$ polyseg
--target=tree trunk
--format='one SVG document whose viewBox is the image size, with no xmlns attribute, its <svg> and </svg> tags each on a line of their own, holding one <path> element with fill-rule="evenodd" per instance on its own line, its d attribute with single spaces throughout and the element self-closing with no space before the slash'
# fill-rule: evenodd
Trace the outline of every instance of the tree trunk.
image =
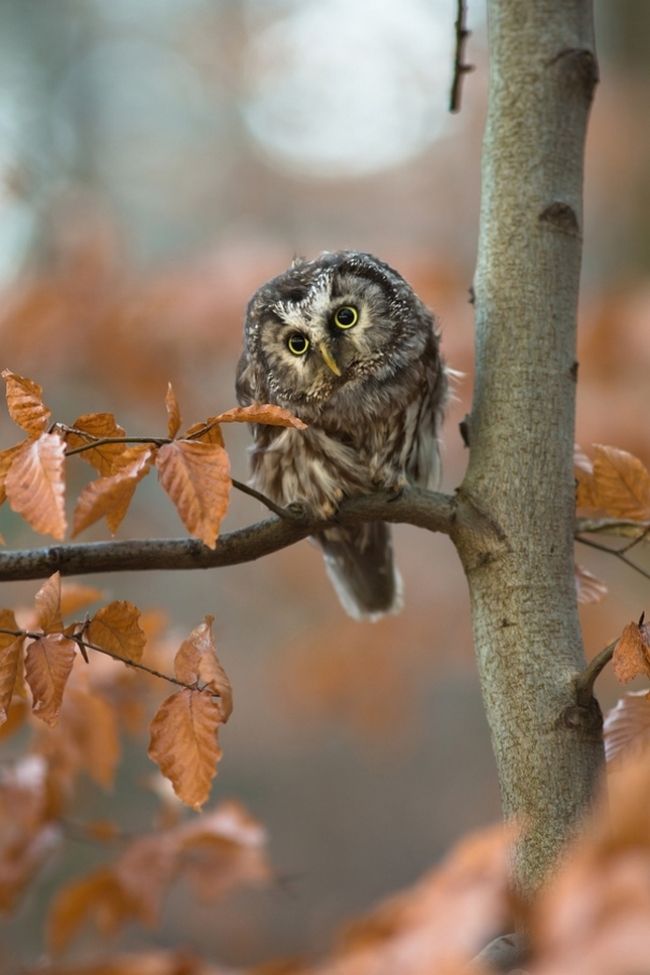
<svg viewBox="0 0 650 975">
<path fill-rule="evenodd" d="M 591 798 L 602 759 L 601 721 L 597 703 L 578 701 L 573 680 L 585 664 L 578 620 L 573 572 L 574 482 L 572 461 L 577 364 L 575 360 L 576 311 L 581 257 L 583 152 L 588 111 L 598 73 L 593 45 L 591 0 L 488 0 L 490 47 L 489 107 L 483 148 L 481 224 L 475 284 L 476 318 L 476 381 L 469 425 L 470 463 L 459 500 L 487 515 L 504 538 L 490 542 L 459 529 L 457 543 L 469 581 L 480 678 L 496 756 L 505 816 L 518 818 L 525 831 L 515 854 L 515 883 L 525 896 L 538 887 Z"/>
</svg>

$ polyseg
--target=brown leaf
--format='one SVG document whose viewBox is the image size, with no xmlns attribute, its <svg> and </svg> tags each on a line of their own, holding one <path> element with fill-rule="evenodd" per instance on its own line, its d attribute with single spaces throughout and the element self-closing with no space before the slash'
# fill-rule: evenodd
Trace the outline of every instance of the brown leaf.
<svg viewBox="0 0 650 975">
<path fill-rule="evenodd" d="M 33 712 L 50 726 L 56 722 L 61 706 L 64 689 L 71 672 L 75 657 L 76 649 L 75 643 L 60 634 L 50 634 L 32 642 L 28 648 L 25 661 L 25 676 L 33 697 Z"/>
<path fill-rule="evenodd" d="M 203 421 L 191 425 L 186 432 L 183 439 L 193 440 L 223 447 L 225 446 L 223 437 L 219 423 L 216 417 L 212 416 Z"/>
<path fill-rule="evenodd" d="M 603 731 L 606 757 L 607 761 L 611 761 L 623 752 L 628 753 L 632 747 L 646 747 L 650 742 L 650 698 L 648 689 L 625 694 L 607 714 L 604 722 Z"/>
<path fill-rule="evenodd" d="M 633 622 L 626 625 L 613 653 L 613 664 L 614 672 L 619 682 L 626 683 L 641 675 L 650 676 L 650 645 L 649 632 L 650 628 L 647 624 L 641 625 Z"/>
<path fill-rule="evenodd" d="M 63 630 L 63 624 L 61 606 L 61 582 L 60 573 L 57 571 L 44 583 L 35 595 L 35 610 L 38 624 L 45 633 L 59 632 Z"/>
<path fill-rule="evenodd" d="M 223 667 L 218 660 L 212 634 L 213 617 L 208 615 L 201 624 L 194 629 L 189 638 L 182 643 L 175 657 L 174 665 L 176 678 L 186 684 L 200 684 L 202 689 L 206 689 L 219 696 L 223 723 L 227 721 L 232 711 L 232 687 Z"/>
<path fill-rule="evenodd" d="M 643 521 L 650 519 L 650 474 L 641 460 L 628 452 L 607 445 L 594 445 L 593 477 L 578 470 L 578 506 L 603 511 L 609 516 Z"/>
<path fill-rule="evenodd" d="M 578 602 L 583 603 L 591 603 L 601 601 L 607 593 L 607 586 L 593 574 L 583 567 L 576 563 L 574 576 Z"/>
<path fill-rule="evenodd" d="M 271 404 L 254 404 L 246 407 L 237 407 L 218 415 L 214 419 L 221 423 L 234 422 L 242 422 L 263 424 L 286 427 L 291 427 L 301 430 L 308 428 L 306 424 L 288 410 Z"/>
<path fill-rule="evenodd" d="M 8 410 L 11 417 L 16 423 L 30 435 L 37 436 L 45 430 L 52 412 L 42 403 L 42 387 L 33 381 L 14 373 L 8 369 L 4 369 L 1 374 L 6 383 L 6 394 Z"/>
<path fill-rule="evenodd" d="M 161 484 L 173 502 L 186 528 L 209 547 L 215 547 L 220 524 L 227 510 L 231 483 L 228 455 L 222 447 L 195 441 L 180 440 L 163 446 L 158 453 L 156 463 Z"/>
<path fill-rule="evenodd" d="M 221 707 L 209 691 L 198 691 L 184 689 L 166 699 L 159 708 L 151 724 L 151 736 L 148 755 L 159 767 L 163 775 L 170 780 L 175 792 L 182 801 L 196 809 L 200 809 L 209 796 L 212 779 L 216 773 L 216 766 L 222 754 L 217 737 L 217 728 L 223 721 Z"/>
<path fill-rule="evenodd" d="M 84 770 L 92 780 L 105 789 L 110 789 L 113 784 L 120 754 L 119 734 L 116 715 L 113 706 L 102 696 L 84 687 L 71 686 L 66 693 L 59 721 L 61 732 L 75 748 L 77 753 L 75 757 L 79 769 Z"/>
<path fill-rule="evenodd" d="M 153 450 L 149 447 L 138 448 L 137 456 L 117 473 L 93 481 L 82 490 L 75 506 L 73 517 L 73 537 L 102 517 L 106 517 L 110 531 L 115 534 L 125 516 L 138 484 L 149 472 Z"/>
<path fill-rule="evenodd" d="M 8 717 L 10 706 L 16 683 L 19 662 L 21 658 L 25 637 L 23 636 L 16 637 L 6 633 L 0 633 L 0 724 L 4 724 Z M 0 613 L 0 629 L 19 630 L 13 611 L 2 609 Z"/>
<path fill-rule="evenodd" d="M 43 433 L 38 439 L 26 442 L 16 454 L 5 480 L 5 488 L 11 508 L 23 517 L 36 532 L 51 534 L 57 541 L 64 537 L 66 526 L 64 503 L 65 484 L 64 479 L 64 443 L 58 434 Z"/>
<path fill-rule="evenodd" d="M 88 876 L 70 882 L 59 888 L 49 910 L 47 922 L 47 938 L 49 949 L 56 955 L 64 950 L 84 922 L 91 918 L 104 936 L 114 933 L 122 924 L 137 915 L 137 906 L 124 890 L 110 868 L 100 867 Z"/>
<path fill-rule="evenodd" d="M 166 394 L 165 403 L 168 420 L 168 435 L 171 440 L 175 438 L 181 425 L 181 421 L 180 408 L 171 382 L 169 381 Z"/>
<path fill-rule="evenodd" d="M 90 447 L 79 454 L 81 458 L 92 466 L 103 476 L 110 476 L 117 473 L 137 459 L 143 446 L 135 445 L 110 443 Z M 92 413 L 80 416 L 73 423 L 74 429 L 87 432 L 91 437 L 84 437 L 76 433 L 69 432 L 66 437 L 67 444 L 70 449 L 75 449 L 92 443 L 92 438 L 125 438 L 125 430 L 116 421 L 113 413 Z"/>
<path fill-rule="evenodd" d="M 103 591 L 95 587 L 77 583 L 63 582 L 61 588 L 61 612 L 63 616 L 68 616 L 85 607 L 103 598 L 104 594 Z"/>
<path fill-rule="evenodd" d="M 0 452 L 0 504 L 2 504 L 6 498 L 6 494 L 5 485 L 6 477 L 15 457 L 18 452 L 28 441 L 15 445 Z"/>
<path fill-rule="evenodd" d="M 139 624 L 140 612 L 136 606 L 128 601 L 114 601 L 103 607 L 93 616 L 85 632 L 85 636 L 88 641 L 127 661 L 140 661 L 146 641 L 146 637 Z"/>
</svg>

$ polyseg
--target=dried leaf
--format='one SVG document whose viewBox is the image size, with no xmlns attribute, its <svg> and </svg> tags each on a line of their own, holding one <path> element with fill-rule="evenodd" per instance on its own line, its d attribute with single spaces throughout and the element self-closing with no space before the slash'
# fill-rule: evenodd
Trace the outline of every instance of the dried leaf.
<svg viewBox="0 0 650 975">
<path fill-rule="evenodd" d="M 103 598 L 104 594 L 103 591 L 95 587 L 77 583 L 63 582 L 61 588 L 61 612 L 64 617 L 70 615 L 87 606 Z"/>
<path fill-rule="evenodd" d="M 100 475 L 107 477 L 117 473 L 137 459 L 142 447 L 125 444 L 110 443 L 90 447 L 79 454 L 81 458 L 95 468 Z M 73 427 L 92 435 L 87 438 L 71 431 L 66 435 L 67 444 L 70 449 L 75 449 L 92 443 L 92 438 L 125 438 L 125 430 L 116 421 L 113 413 L 93 413 L 80 416 L 73 422 Z"/>
<path fill-rule="evenodd" d="M 219 423 L 217 418 L 213 416 L 191 425 L 186 432 L 183 439 L 193 440 L 223 447 L 225 446 L 223 437 Z"/>
<path fill-rule="evenodd" d="M 648 624 L 642 625 L 632 622 L 625 626 L 614 651 L 613 658 L 613 664 L 614 672 L 619 682 L 626 683 L 641 675 L 650 676 L 650 628 Z"/>
<path fill-rule="evenodd" d="M 11 417 L 16 423 L 30 435 L 37 436 L 44 431 L 50 419 L 51 412 L 42 402 L 42 386 L 5 368 L 1 374 L 6 383 L 6 395 L 8 410 Z"/>
<path fill-rule="evenodd" d="M 223 723 L 227 721 L 232 711 L 232 687 L 223 667 L 218 660 L 212 634 L 213 617 L 208 615 L 201 624 L 194 629 L 189 638 L 182 643 L 175 657 L 174 665 L 176 678 L 186 684 L 197 684 L 219 696 Z"/>
<path fill-rule="evenodd" d="M 641 460 L 628 452 L 607 445 L 595 445 L 594 450 L 593 476 L 583 471 L 577 470 L 578 487 L 577 502 L 579 507 L 602 511 L 610 516 L 644 521 L 650 519 L 650 474 Z"/>
<path fill-rule="evenodd" d="M 84 922 L 88 919 L 92 919 L 103 935 L 113 934 L 121 924 L 137 916 L 137 906 L 124 890 L 110 868 L 101 867 L 86 877 L 69 882 L 59 889 L 50 907 L 47 923 L 47 938 L 49 949 L 56 954 L 62 952 Z"/>
<path fill-rule="evenodd" d="M 6 633 L 0 633 L 0 724 L 4 724 L 8 717 L 10 706 L 16 683 L 19 662 L 21 658 L 25 637 L 21 636 L 17 637 Z M 0 629 L 19 630 L 13 611 L 2 609 L 0 613 Z"/>
<path fill-rule="evenodd" d="M 63 624 L 61 606 L 61 582 L 60 573 L 57 571 L 44 583 L 35 595 L 35 610 L 38 624 L 45 633 L 59 632 L 63 630 Z"/>
<path fill-rule="evenodd" d="M 15 457 L 18 452 L 28 441 L 15 445 L 0 452 L 0 504 L 2 504 L 6 498 L 6 494 L 5 485 L 6 477 Z"/>
<path fill-rule="evenodd" d="M 244 407 L 237 407 L 218 415 L 214 419 L 221 423 L 236 422 L 254 423 L 286 427 L 291 427 L 301 430 L 308 428 L 306 424 L 288 410 L 271 404 L 255 404 Z"/>
<path fill-rule="evenodd" d="M 175 438 L 181 425 L 181 421 L 180 408 L 171 382 L 169 382 L 166 393 L 165 402 L 168 420 L 168 435 L 171 440 Z"/>
<path fill-rule="evenodd" d="M 33 697 L 33 712 L 50 726 L 56 722 L 61 706 L 64 689 L 71 672 L 75 657 L 76 644 L 61 634 L 50 634 L 32 642 L 28 648 L 25 661 L 25 676 Z"/>
<path fill-rule="evenodd" d="M 140 612 L 136 606 L 128 601 L 114 601 L 103 607 L 93 616 L 85 632 L 86 640 L 125 660 L 139 662 L 147 639 L 139 624 Z"/>
<path fill-rule="evenodd" d="M 607 593 L 607 586 L 593 574 L 583 567 L 576 563 L 574 576 L 578 602 L 583 603 L 592 603 L 601 601 Z"/>
<path fill-rule="evenodd" d="M 175 792 L 182 801 L 196 809 L 200 809 L 209 796 L 212 779 L 216 773 L 216 766 L 222 754 L 217 737 L 217 730 L 223 719 L 221 708 L 209 691 L 197 691 L 185 689 L 165 699 L 152 721 L 150 742 L 148 754 L 172 784 Z"/>
<path fill-rule="evenodd" d="M 27 521 L 35 531 L 50 534 L 58 541 L 64 537 L 66 526 L 64 503 L 65 484 L 64 479 L 64 443 L 58 434 L 43 433 L 38 439 L 26 442 L 16 454 L 5 480 L 5 487 L 10 506 Z"/>
<path fill-rule="evenodd" d="M 156 463 L 161 484 L 173 502 L 184 524 L 191 533 L 202 540 L 209 547 L 214 548 L 220 525 L 227 509 L 231 484 L 228 455 L 223 448 L 198 441 L 179 440 L 165 445 L 158 452 Z"/>
<path fill-rule="evenodd" d="M 607 761 L 611 761 L 623 752 L 628 753 L 632 747 L 646 747 L 650 742 L 650 692 L 646 690 L 626 693 L 607 714 L 604 723 L 603 729 L 606 757 Z"/>
<path fill-rule="evenodd" d="M 149 447 L 137 448 L 137 456 L 117 473 L 93 481 L 82 490 L 75 506 L 73 517 L 73 537 L 101 518 L 105 516 L 110 530 L 114 535 L 125 516 L 138 484 L 149 472 L 153 450 Z"/>
<path fill-rule="evenodd" d="M 72 687 L 66 693 L 59 720 L 60 731 L 76 749 L 75 761 L 78 768 L 85 771 L 92 780 L 105 789 L 110 789 L 113 784 L 120 754 L 119 735 L 116 715 L 113 706 L 102 696 L 84 687 Z"/>
</svg>

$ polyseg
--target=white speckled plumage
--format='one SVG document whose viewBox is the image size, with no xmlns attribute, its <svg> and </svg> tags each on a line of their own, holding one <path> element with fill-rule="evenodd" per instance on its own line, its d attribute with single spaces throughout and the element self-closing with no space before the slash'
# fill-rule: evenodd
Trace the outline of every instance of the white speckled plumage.
<svg viewBox="0 0 650 975">
<path fill-rule="evenodd" d="M 313 261 L 296 260 L 289 269 L 260 288 L 249 302 L 245 324 L 244 348 L 238 369 L 237 390 L 240 403 L 269 402 L 288 408 L 310 425 L 303 431 L 259 425 L 253 426 L 252 472 L 255 486 L 281 504 L 301 501 L 326 518 L 333 514 L 343 499 L 381 490 L 397 491 L 406 483 L 435 487 L 439 477 L 438 431 L 447 396 L 447 377 L 432 316 L 405 280 L 388 265 L 369 254 L 346 251 L 322 254 Z M 315 538 L 324 553 L 326 567 L 345 610 L 358 619 L 376 619 L 401 607 L 401 582 L 393 564 L 390 530 L 384 523 L 326 529 Z M 337 326 L 335 317 L 344 307 L 357 315 L 353 326 Z M 289 340 L 293 336 L 306 350 L 292 354 Z"/>
</svg>

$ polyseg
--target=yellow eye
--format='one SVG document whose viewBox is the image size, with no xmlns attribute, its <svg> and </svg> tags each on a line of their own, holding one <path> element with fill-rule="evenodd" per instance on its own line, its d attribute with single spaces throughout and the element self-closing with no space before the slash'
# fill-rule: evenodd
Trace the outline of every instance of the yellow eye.
<svg viewBox="0 0 650 975">
<path fill-rule="evenodd" d="M 291 353 L 297 356 L 302 356 L 307 352 L 310 343 L 306 336 L 301 333 L 296 332 L 291 334 L 288 338 L 287 343 L 287 347 Z"/>
<path fill-rule="evenodd" d="M 352 306 L 343 306 L 337 310 L 334 317 L 334 322 L 337 327 L 343 329 L 348 329 L 354 326 L 357 322 L 359 317 L 357 309 Z"/>
</svg>

